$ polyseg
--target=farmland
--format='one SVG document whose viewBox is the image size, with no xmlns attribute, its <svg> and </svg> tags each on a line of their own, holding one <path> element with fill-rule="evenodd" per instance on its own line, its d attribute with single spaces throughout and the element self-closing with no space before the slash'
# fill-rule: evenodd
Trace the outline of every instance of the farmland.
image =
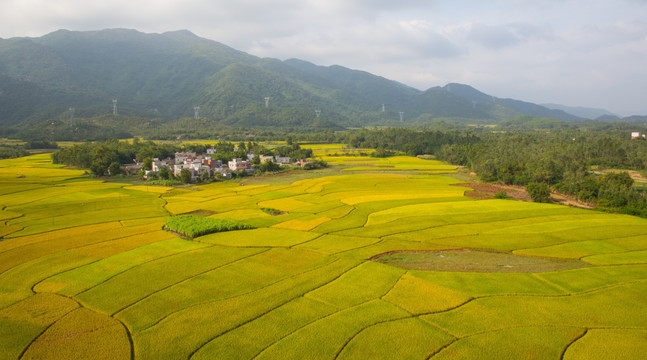
<svg viewBox="0 0 647 360">
<path fill-rule="evenodd" d="M 408 358 L 415 359 L 642 359 L 647 349 L 647 219 L 549 204 L 490 199 L 478 201 L 463 194 L 468 190 L 450 175 L 456 168 L 441 162 L 401 156 L 379 159 L 362 156 L 333 145 L 317 148 L 312 149 L 334 167 L 325 170 L 178 188 L 109 183 L 86 177 L 83 172 L 54 166 L 45 154 L 0 162 L 0 359 L 64 358 L 115 359 L 302 359 Z M 184 239 L 162 229 L 171 217 L 184 214 L 245 223 L 254 228 L 220 232 Z"/>
</svg>

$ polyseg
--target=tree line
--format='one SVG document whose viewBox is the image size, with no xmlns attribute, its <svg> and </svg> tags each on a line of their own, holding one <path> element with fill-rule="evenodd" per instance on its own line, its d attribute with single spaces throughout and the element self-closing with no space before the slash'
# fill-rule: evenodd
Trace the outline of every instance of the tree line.
<svg viewBox="0 0 647 360">
<path fill-rule="evenodd" d="M 483 181 L 526 186 L 529 193 L 535 200 L 547 201 L 550 189 L 554 189 L 566 194 L 575 195 L 578 200 L 593 204 L 603 209 L 647 216 L 647 199 L 642 191 L 634 185 L 634 181 L 626 171 L 607 171 L 611 169 L 644 171 L 647 167 L 647 141 L 631 140 L 626 132 L 608 133 L 569 131 L 548 132 L 496 133 L 481 134 L 479 142 L 467 144 L 444 144 L 437 154 L 439 159 L 455 164 L 465 166 L 477 173 Z"/>
<path fill-rule="evenodd" d="M 534 201 L 548 202 L 552 190 L 576 196 L 578 200 L 592 204 L 601 209 L 638 215 L 647 217 L 647 198 L 643 189 L 635 185 L 633 178 L 625 170 L 634 170 L 645 173 L 647 169 L 647 140 L 631 140 L 629 130 L 616 127 L 605 127 L 597 131 L 590 126 L 547 130 L 525 130 L 491 131 L 487 129 L 431 130 L 419 131 L 405 128 L 367 129 L 351 131 L 344 134 L 343 142 L 350 146 L 377 149 L 373 156 L 388 156 L 400 151 L 410 155 L 429 154 L 449 163 L 464 166 L 477 174 L 482 181 L 525 186 Z"/>
</svg>

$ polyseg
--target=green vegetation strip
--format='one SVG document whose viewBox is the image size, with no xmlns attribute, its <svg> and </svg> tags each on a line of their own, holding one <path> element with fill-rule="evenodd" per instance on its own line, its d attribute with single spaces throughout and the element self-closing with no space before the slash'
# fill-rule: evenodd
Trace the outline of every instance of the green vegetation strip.
<svg viewBox="0 0 647 360">
<path fill-rule="evenodd" d="M 179 215 L 170 218 L 165 224 L 163 228 L 168 231 L 174 232 L 189 238 L 193 238 L 212 233 L 237 230 L 252 229 L 253 227 L 247 224 L 233 221 L 188 215 Z"/>
<path fill-rule="evenodd" d="M 407 269 L 464 272 L 549 272 L 591 266 L 585 262 L 522 256 L 512 254 L 462 249 L 464 250 L 454 250 L 410 252 L 409 251 L 388 253 L 374 257 L 373 260 Z"/>
</svg>

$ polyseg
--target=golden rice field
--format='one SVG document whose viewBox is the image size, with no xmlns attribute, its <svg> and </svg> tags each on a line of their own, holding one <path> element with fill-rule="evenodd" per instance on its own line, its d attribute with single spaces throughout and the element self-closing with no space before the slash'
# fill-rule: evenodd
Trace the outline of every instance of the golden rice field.
<svg viewBox="0 0 647 360">
<path fill-rule="evenodd" d="M 452 172 L 455 168 L 435 161 L 404 157 L 380 158 L 330 156 L 325 160 L 340 165 L 324 172 L 299 173 L 276 182 L 257 178 L 185 188 L 152 187 L 103 182 L 84 177 L 83 172 L 52 166 L 46 154 L 24 158 L 0 161 L 0 359 L 557 359 L 644 359 L 647 349 L 647 220 L 625 215 L 606 214 L 556 205 L 500 200 L 475 200 L 463 195 L 467 188 L 454 186 L 459 180 L 438 173 Z M 186 213 L 245 222 L 256 229 L 216 233 L 187 240 L 161 230 L 169 216 Z M 260 208 L 280 209 L 281 215 L 269 215 Z"/>
</svg>

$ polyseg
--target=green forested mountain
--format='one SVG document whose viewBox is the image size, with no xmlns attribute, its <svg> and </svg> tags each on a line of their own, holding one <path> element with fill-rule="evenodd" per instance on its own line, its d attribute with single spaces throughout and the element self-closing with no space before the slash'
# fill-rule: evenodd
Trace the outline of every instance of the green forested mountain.
<svg viewBox="0 0 647 360">
<path fill-rule="evenodd" d="M 466 85 L 452 84 L 423 91 L 365 72 L 337 66 L 323 67 L 296 58 L 284 61 L 259 58 L 236 50 L 214 41 L 201 38 L 187 31 L 178 31 L 159 34 L 146 34 L 134 30 L 112 29 L 103 31 L 80 32 L 60 30 L 39 38 L 0 39 L 0 135 L 37 133 L 41 136 L 68 137 L 75 133 L 82 138 L 94 133 L 145 135 L 155 131 L 170 132 L 186 123 L 177 119 L 194 118 L 194 107 L 199 106 L 199 118 L 205 125 L 195 125 L 203 134 L 214 128 L 248 128 L 252 127 L 318 129 L 336 129 L 350 126 L 423 124 L 435 120 L 481 123 L 494 123 L 525 115 L 572 121 L 581 119 L 565 112 L 511 99 L 499 99 Z M 113 116 L 113 98 L 117 100 L 118 116 Z M 400 111 L 405 115 L 400 123 Z M 74 122 L 70 109 L 74 108 Z M 64 128 L 73 124 L 75 129 Z"/>
</svg>

